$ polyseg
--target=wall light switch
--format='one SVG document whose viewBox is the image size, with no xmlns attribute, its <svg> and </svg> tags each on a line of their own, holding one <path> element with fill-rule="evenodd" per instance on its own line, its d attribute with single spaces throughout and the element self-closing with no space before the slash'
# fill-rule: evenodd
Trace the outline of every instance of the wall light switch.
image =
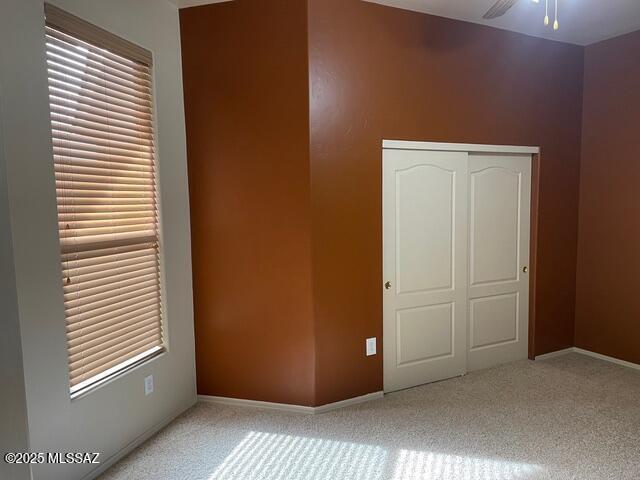
<svg viewBox="0 0 640 480">
<path fill-rule="evenodd" d="M 148 375 L 150 376 L 145 377 L 144 381 L 145 395 L 149 395 L 154 392 L 152 391 L 154 390 L 153 375 Z"/>
<path fill-rule="evenodd" d="M 369 356 L 376 355 L 377 348 L 376 343 L 376 338 L 375 337 L 366 339 L 366 355 Z"/>
</svg>

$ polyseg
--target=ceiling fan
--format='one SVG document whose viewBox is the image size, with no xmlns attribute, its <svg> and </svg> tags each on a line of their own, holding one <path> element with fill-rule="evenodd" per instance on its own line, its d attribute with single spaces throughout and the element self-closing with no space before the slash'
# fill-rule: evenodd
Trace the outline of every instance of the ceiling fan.
<svg viewBox="0 0 640 480">
<path fill-rule="evenodd" d="M 484 19 L 494 19 L 502 16 L 517 3 L 521 0 L 497 0 L 493 5 L 483 16 Z M 553 30 L 558 30 L 559 26 L 558 19 L 558 0 L 555 0 L 555 17 L 553 25 Z M 548 4 L 550 0 L 545 0 L 545 9 L 544 26 L 549 25 Z M 540 0 L 530 0 L 538 4 Z"/>
</svg>

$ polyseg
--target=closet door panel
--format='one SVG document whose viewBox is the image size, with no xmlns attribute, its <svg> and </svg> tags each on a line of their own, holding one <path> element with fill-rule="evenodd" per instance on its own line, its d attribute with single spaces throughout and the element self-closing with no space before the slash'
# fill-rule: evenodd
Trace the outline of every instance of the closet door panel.
<svg viewBox="0 0 640 480">
<path fill-rule="evenodd" d="M 383 157 L 383 236 L 384 276 L 383 297 L 384 319 L 384 391 L 392 391 L 464 374 L 466 369 L 467 299 L 467 154 L 463 152 L 446 152 L 403 150 L 385 150 Z"/>
<path fill-rule="evenodd" d="M 528 345 L 529 247 L 531 155 L 482 155 L 478 154 L 469 156 L 469 294 L 468 367 L 470 371 L 510 361 L 527 358 Z"/>
</svg>

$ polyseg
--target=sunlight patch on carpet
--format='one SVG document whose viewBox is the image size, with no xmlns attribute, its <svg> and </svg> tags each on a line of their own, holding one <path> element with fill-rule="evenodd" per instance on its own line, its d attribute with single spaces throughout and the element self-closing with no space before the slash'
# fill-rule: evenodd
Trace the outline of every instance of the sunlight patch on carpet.
<svg viewBox="0 0 640 480">
<path fill-rule="evenodd" d="M 542 472 L 542 468 L 535 465 L 483 458 L 477 458 L 439 453 L 405 450 L 399 450 L 392 480 L 513 480 L 533 478 Z"/>
<path fill-rule="evenodd" d="M 315 438 L 251 431 L 234 449 L 209 477 L 210 480 L 277 480 L 300 479 L 313 480 L 328 479 L 361 480 L 377 480 L 381 479 L 387 455 L 387 450 L 379 446 Z"/>
</svg>

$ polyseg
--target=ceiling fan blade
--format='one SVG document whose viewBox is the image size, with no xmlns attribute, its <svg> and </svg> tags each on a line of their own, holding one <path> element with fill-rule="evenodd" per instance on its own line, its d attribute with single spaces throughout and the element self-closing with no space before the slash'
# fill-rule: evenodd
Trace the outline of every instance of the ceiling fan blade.
<svg viewBox="0 0 640 480">
<path fill-rule="evenodd" d="M 505 14 L 514 4 L 518 2 L 518 0 L 498 0 L 483 16 L 484 19 L 493 19 L 501 16 Z"/>
</svg>

